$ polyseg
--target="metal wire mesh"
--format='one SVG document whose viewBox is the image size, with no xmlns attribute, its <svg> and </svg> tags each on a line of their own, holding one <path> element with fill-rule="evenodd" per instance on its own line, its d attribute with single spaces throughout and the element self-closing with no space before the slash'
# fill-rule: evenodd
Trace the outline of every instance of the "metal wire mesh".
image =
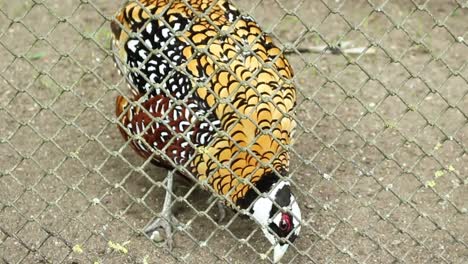
<svg viewBox="0 0 468 264">
<path fill-rule="evenodd" d="M 303 229 L 301 236 L 283 259 L 284 263 L 383 263 L 396 262 L 419 263 L 466 263 L 468 259 L 468 177 L 468 69 L 466 55 L 468 51 L 468 1 L 304 0 L 242 0 L 232 2 L 253 17 L 286 53 L 296 73 L 294 80 L 299 93 L 296 114 L 298 124 L 297 139 L 292 152 L 291 176 L 303 213 Z M 163 201 L 165 171 L 138 157 L 118 133 L 114 107 L 116 95 L 126 93 L 125 81 L 114 70 L 109 43 L 110 35 L 109 22 L 120 5 L 112 1 L 88 0 L 0 1 L 0 76 L 2 87 L 0 106 L 0 258 L 4 263 L 216 263 L 249 263 L 262 260 L 262 256 L 269 248 L 257 227 L 233 211 L 222 224 L 216 222 L 215 204 L 199 186 L 178 182 L 173 207 L 181 224 L 175 232 L 176 248 L 171 252 L 142 236 L 141 229 L 156 215 Z"/>
</svg>

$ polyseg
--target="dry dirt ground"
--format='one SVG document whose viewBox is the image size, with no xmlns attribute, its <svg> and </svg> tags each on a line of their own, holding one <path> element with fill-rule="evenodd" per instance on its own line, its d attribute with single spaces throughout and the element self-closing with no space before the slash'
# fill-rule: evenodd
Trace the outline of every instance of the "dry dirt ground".
<svg viewBox="0 0 468 264">
<path fill-rule="evenodd" d="M 463 0 L 401 1 L 287 0 L 243 0 L 234 2 L 258 21 L 264 29 L 273 33 L 279 45 L 293 51 L 288 56 L 294 68 L 299 95 L 297 113 L 299 127 L 292 157 L 291 176 L 303 210 L 304 225 L 301 236 L 283 259 L 284 263 L 468 263 L 468 61 L 468 3 Z M 118 1 L 102 0 L 0 1 L 0 263 L 243 263 L 262 262 L 261 256 L 269 249 L 258 228 L 250 221 L 230 212 L 226 220 L 219 225 L 214 222 L 216 211 L 207 204 L 207 193 L 182 181 L 177 182 L 175 193 L 179 199 L 174 208 L 177 217 L 185 226 L 176 231 L 173 252 L 142 237 L 140 231 L 161 207 L 164 195 L 161 185 L 165 172 L 138 157 L 118 134 L 113 113 L 115 96 L 128 91 L 114 68 L 108 49 L 110 36 L 108 19 L 119 7 Z M 373 47 L 368 54 L 360 55 L 301 52 L 308 47 L 346 42 L 352 47 Z"/>
</svg>

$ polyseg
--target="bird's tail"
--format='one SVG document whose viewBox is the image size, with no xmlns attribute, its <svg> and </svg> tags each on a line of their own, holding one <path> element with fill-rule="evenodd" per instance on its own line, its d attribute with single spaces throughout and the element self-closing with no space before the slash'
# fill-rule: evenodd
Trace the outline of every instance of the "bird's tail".
<svg viewBox="0 0 468 264">
<path fill-rule="evenodd" d="M 123 96 L 119 95 L 116 99 L 116 116 L 120 119 L 122 118 L 121 114 L 123 113 L 125 109 L 129 104 L 128 102 Z"/>
<path fill-rule="evenodd" d="M 119 95 L 116 99 L 116 116 L 118 120 L 119 124 L 117 125 L 122 135 L 125 139 L 128 139 L 129 135 L 125 128 L 127 127 L 129 121 L 128 118 L 128 112 L 131 111 L 126 109 L 131 105 L 129 103 L 123 96 Z"/>
</svg>

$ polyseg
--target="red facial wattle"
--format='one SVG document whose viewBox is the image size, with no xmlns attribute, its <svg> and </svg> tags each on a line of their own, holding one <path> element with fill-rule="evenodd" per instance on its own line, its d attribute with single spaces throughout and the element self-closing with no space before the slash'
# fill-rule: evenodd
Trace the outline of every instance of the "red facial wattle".
<svg viewBox="0 0 468 264">
<path fill-rule="evenodd" d="M 290 232 L 292 228 L 292 224 L 291 217 L 290 215 L 286 213 L 282 213 L 280 226 L 281 230 L 282 230 L 286 232 Z"/>
</svg>

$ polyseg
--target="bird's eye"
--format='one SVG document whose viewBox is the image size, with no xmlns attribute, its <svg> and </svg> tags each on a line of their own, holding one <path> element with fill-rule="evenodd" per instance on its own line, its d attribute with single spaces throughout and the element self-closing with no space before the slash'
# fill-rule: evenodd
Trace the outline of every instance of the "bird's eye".
<svg viewBox="0 0 468 264">
<path fill-rule="evenodd" d="M 279 224 L 279 228 L 283 231 L 287 232 L 291 231 L 292 228 L 291 219 L 290 215 L 286 214 L 287 213 L 282 213 L 282 215 L 281 220 Z"/>
<path fill-rule="evenodd" d="M 284 231 L 286 231 L 287 227 L 287 226 L 286 222 L 282 220 L 280 223 L 280 229 Z"/>
</svg>

